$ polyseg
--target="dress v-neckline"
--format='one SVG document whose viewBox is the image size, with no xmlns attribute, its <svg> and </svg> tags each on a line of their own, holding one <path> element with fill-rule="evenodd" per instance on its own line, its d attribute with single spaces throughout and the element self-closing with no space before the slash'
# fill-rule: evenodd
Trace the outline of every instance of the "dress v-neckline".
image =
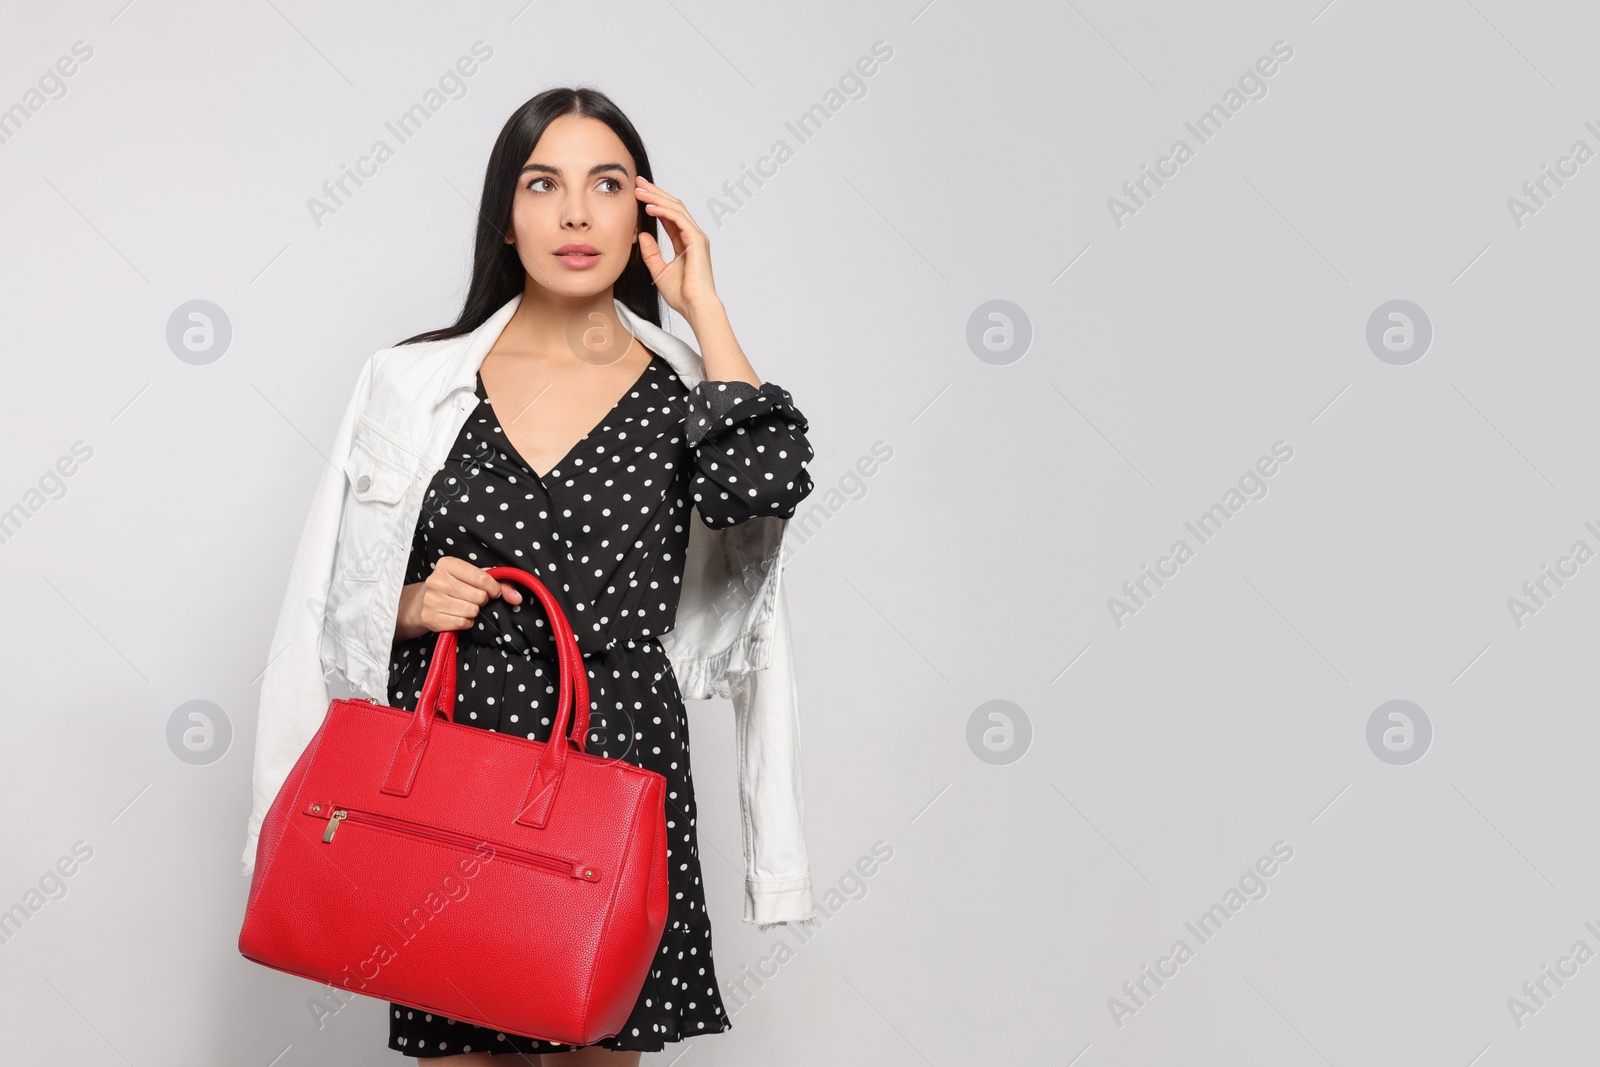
<svg viewBox="0 0 1600 1067">
<path fill-rule="evenodd" d="M 660 357 L 652 351 L 651 356 L 640 373 L 608 410 L 543 474 L 537 471 L 515 446 L 487 392 L 487 387 L 481 376 L 481 368 L 476 374 L 479 395 L 488 406 L 507 452 L 542 484 L 548 476 L 561 468 L 595 432 L 605 426 L 621 406 L 641 385 Z"/>
</svg>

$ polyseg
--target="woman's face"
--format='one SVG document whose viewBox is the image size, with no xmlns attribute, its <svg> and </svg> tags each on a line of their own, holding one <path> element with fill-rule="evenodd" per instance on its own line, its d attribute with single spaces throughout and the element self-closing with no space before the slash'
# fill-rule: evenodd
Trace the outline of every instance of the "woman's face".
<svg viewBox="0 0 1600 1067">
<path fill-rule="evenodd" d="M 626 267 L 634 242 L 639 208 L 635 192 L 635 162 L 611 128 L 597 119 L 568 113 L 551 122 L 523 167 L 513 205 L 511 221 L 518 255 L 529 276 L 552 293 L 581 299 L 609 289 Z"/>
</svg>

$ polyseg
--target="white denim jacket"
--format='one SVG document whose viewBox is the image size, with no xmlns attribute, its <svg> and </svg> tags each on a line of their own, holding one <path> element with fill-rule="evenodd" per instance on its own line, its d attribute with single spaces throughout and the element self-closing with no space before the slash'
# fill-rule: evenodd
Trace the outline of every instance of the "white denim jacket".
<svg viewBox="0 0 1600 1067">
<path fill-rule="evenodd" d="M 388 664 L 410 549 L 426 490 L 477 402 L 477 369 L 520 304 L 520 293 L 468 335 L 379 350 L 364 366 L 338 430 L 296 552 L 262 681 L 253 769 L 254 801 L 247 828 L 243 874 L 252 873 L 262 820 L 294 763 L 320 726 L 339 681 L 358 694 L 387 704 Z M 674 629 L 660 637 L 684 698 L 730 698 L 734 709 L 745 880 L 743 921 L 762 924 L 804 920 L 814 915 L 812 887 L 804 838 L 798 697 L 786 602 L 781 580 L 786 519 L 761 515 L 715 531 L 693 517 Z M 616 312 L 630 333 L 668 362 L 690 389 L 704 379 L 703 360 L 693 347 L 615 301 Z"/>
</svg>

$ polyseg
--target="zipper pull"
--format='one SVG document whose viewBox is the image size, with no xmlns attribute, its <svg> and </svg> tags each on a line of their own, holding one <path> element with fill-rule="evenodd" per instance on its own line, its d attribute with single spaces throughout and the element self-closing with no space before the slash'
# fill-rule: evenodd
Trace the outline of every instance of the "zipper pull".
<svg viewBox="0 0 1600 1067">
<path fill-rule="evenodd" d="M 325 844 L 332 841 L 335 833 L 341 821 L 347 816 L 348 812 L 344 809 L 337 809 L 330 814 L 327 828 L 324 833 L 322 840 Z"/>
</svg>

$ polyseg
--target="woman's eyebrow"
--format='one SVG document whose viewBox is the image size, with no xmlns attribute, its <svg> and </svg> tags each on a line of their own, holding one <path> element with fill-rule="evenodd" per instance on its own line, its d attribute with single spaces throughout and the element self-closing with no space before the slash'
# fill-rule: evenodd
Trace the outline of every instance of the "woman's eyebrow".
<svg viewBox="0 0 1600 1067">
<path fill-rule="evenodd" d="M 616 171 L 628 176 L 628 169 L 620 163 L 611 162 L 598 164 L 591 167 L 588 172 L 588 177 L 607 171 Z M 521 168 L 520 174 L 532 172 L 543 172 L 558 176 L 562 175 L 561 168 L 551 165 L 536 163 L 528 163 Z"/>
</svg>

